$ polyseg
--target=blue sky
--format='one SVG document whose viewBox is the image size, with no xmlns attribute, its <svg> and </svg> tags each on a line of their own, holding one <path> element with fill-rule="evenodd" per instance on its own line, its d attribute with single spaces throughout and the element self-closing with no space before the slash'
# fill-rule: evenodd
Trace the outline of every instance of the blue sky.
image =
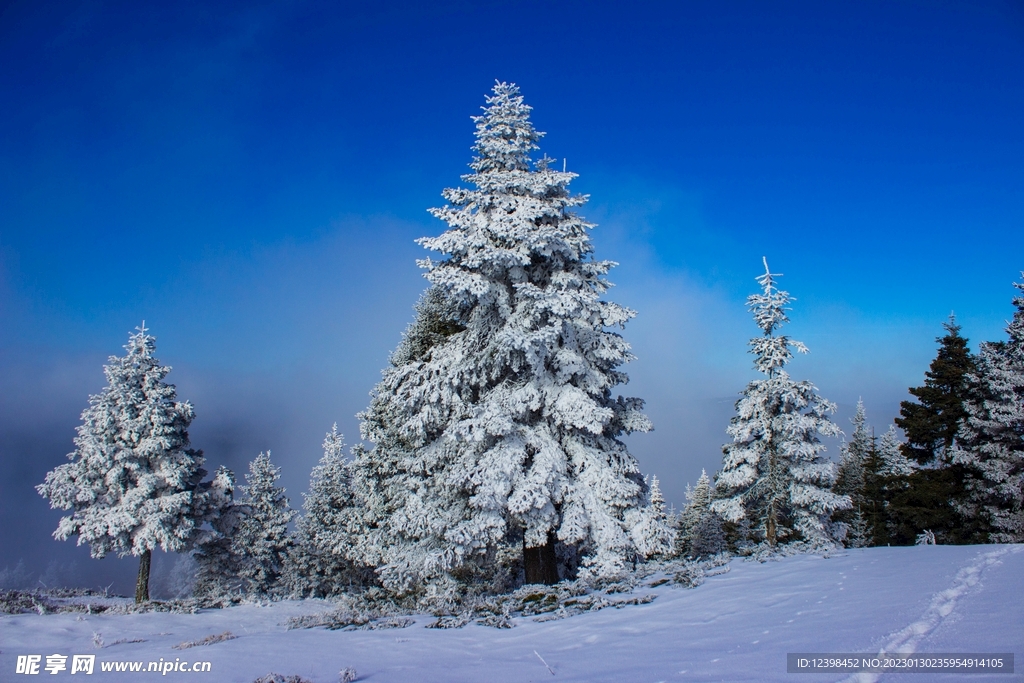
<svg viewBox="0 0 1024 683">
<path fill-rule="evenodd" d="M 90 562 L 84 550 L 48 539 L 58 517 L 30 488 L 69 451 L 80 411 L 103 384 L 101 366 L 144 318 L 181 397 L 197 406 L 192 436 L 213 467 L 225 463 L 239 471 L 261 450 L 270 448 L 297 507 L 325 432 L 335 420 L 352 443 L 358 439 L 358 413 L 405 325 L 424 283 L 414 261 L 425 254 L 412 240 L 443 230 L 426 212 L 468 169 L 474 116 L 496 78 L 519 84 L 545 137 L 541 149 L 580 175 L 573 188 L 592 197 L 581 213 L 600 226 L 592 233 L 598 257 L 619 260 L 610 297 L 639 311 L 624 333 L 638 356 L 627 393 L 645 398 L 657 431 L 629 441 L 643 468 L 662 477 L 669 501 L 682 504 L 684 484 L 718 465 L 733 400 L 753 374 L 745 343 L 756 331 L 743 307 L 765 255 L 796 300 L 788 332 L 812 349 L 789 368 L 839 404 L 843 428 L 859 396 L 878 432 L 892 420 L 908 386 L 920 384 L 945 318 L 954 310 L 972 342 L 1000 338 L 1024 259 L 1024 8 L 1015 2 L 779 2 L 649 3 L 573 2 L 217 3 L 13 2 L 0 16 L 0 565 L 76 561 L 82 577 L 131 576 L 135 566 Z"/>
</svg>

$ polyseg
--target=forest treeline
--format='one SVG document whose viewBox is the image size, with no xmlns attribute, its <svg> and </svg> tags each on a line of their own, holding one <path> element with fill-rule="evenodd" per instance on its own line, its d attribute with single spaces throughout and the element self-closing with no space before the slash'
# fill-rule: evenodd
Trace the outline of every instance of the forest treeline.
<svg viewBox="0 0 1024 683">
<path fill-rule="evenodd" d="M 758 292 L 746 300 L 759 332 L 749 343 L 759 377 L 745 387 L 730 424 L 720 472 L 701 475 L 681 511 L 666 510 L 657 477 L 645 477 L 620 437 L 651 429 L 642 400 L 614 393 L 628 379 L 621 367 L 633 357 L 621 330 L 635 312 L 605 299 L 612 262 L 594 259 L 589 224 L 575 212 L 587 199 L 568 190 L 576 175 L 531 157 L 541 137 L 516 86 L 498 82 L 476 123 L 476 146 L 465 187 L 444 190 L 446 205 L 431 212 L 448 226 L 443 234 L 419 242 L 441 256 L 421 261 L 429 284 L 361 419 L 361 443 L 348 450 L 336 427 L 328 434 L 300 511 L 291 509 L 269 452 L 257 455 L 241 483 L 227 467 L 208 473 L 202 452 L 191 447 L 188 430 L 196 412 L 190 403 L 179 401 L 145 324 L 129 337 L 125 356 L 112 356 L 104 369 L 108 386 L 88 401 L 69 462 L 52 470 L 37 490 L 56 508 L 68 510 L 53 536 L 89 545 L 93 557 L 135 555 L 141 559 L 135 600 L 148 601 L 151 552 L 158 548 L 187 557 L 196 596 L 330 596 L 365 589 L 420 603 L 461 593 L 504 593 L 524 584 L 551 584 L 566 579 L 616 580 L 644 561 L 884 544 L 1024 542 L 1024 297 L 1017 297 L 1006 341 L 982 343 L 974 355 L 951 318 L 922 386 L 912 388 L 893 426 L 876 436 L 860 403 L 838 464 L 826 458 L 820 438 L 842 434 L 830 417 L 836 410 L 809 381 L 792 379 L 785 367 L 806 346 L 782 333 L 791 300 L 765 262 Z"/>
</svg>

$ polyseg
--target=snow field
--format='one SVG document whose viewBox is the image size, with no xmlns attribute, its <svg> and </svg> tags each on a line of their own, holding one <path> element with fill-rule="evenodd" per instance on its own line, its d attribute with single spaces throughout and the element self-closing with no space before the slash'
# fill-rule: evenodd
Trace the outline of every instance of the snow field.
<svg viewBox="0 0 1024 683">
<path fill-rule="evenodd" d="M 849 677 L 841 675 L 786 673 L 786 652 L 876 652 L 911 648 L 918 652 L 1016 652 L 1019 658 L 1024 637 L 1024 603 L 1018 586 L 1024 573 L 1024 545 L 1004 546 L 936 546 L 845 550 L 827 559 L 817 556 L 796 556 L 762 564 L 733 560 L 729 572 L 709 577 L 703 585 L 689 591 L 666 584 L 652 588 L 653 576 L 634 593 L 658 595 L 652 603 L 579 615 L 566 620 L 542 622 L 517 617 L 514 629 L 497 629 L 473 624 L 454 630 L 426 629 L 435 618 L 421 614 L 409 628 L 371 631 L 286 630 L 288 617 L 330 610 L 330 603 L 315 600 L 278 602 L 267 606 L 246 605 L 192 615 L 156 613 L 131 615 L 11 615 L 0 618 L 0 681 L 32 680 L 14 673 L 17 654 L 97 654 L 97 671 L 87 681 L 149 680 L 157 674 L 100 673 L 99 661 L 211 661 L 211 674 L 167 673 L 166 680 L 199 678 L 226 683 L 248 683 L 270 671 L 303 677 L 315 683 L 337 683 L 339 670 L 349 666 L 358 672 L 358 680 L 379 683 L 461 683 L 723 681 L 936 681 L 1023 681 L 1024 674 L 1001 675 L 915 674 Z M 234 633 L 235 639 L 183 650 L 172 646 L 225 632 Z M 104 643 L 141 638 L 145 641 L 96 648 L 92 634 L 100 633 Z"/>
</svg>

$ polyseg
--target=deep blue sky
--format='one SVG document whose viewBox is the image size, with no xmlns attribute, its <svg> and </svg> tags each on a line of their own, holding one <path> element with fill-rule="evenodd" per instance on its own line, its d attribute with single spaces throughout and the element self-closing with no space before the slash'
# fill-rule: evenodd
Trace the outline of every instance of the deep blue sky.
<svg viewBox="0 0 1024 683">
<path fill-rule="evenodd" d="M 360 411 L 424 284 L 414 260 L 425 255 L 412 241 L 444 228 L 426 213 L 468 168 L 474 115 L 495 79 L 518 82 L 543 132 L 542 150 L 580 174 L 573 188 L 592 197 L 581 213 L 599 224 L 593 235 L 598 257 L 619 260 L 610 296 L 640 313 L 624 333 L 637 352 L 628 393 L 646 398 L 657 431 L 629 440 L 644 470 L 662 477 L 669 500 L 681 505 L 686 482 L 717 467 L 733 400 L 753 374 L 744 344 L 756 331 L 743 308 L 765 256 L 797 300 L 788 332 L 812 348 L 790 368 L 840 405 L 841 427 L 862 395 L 878 432 L 886 429 L 910 385 L 920 384 L 945 318 L 954 310 L 972 342 L 1000 338 L 1024 259 L 1024 8 L 1019 2 L 665 2 L 438 2 L 375 3 L 13 2 L 0 12 L 0 569 L 22 558 L 37 573 L 51 560 L 78 563 L 79 581 L 128 583 L 133 563 L 91 562 L 83 550 L 48 539 L 58 517 L 31 488 L 64 460 L 87 397 L 103 388 L 102 365 L 145 317 L 181 397 L 197 406 L 192 436 L 212 467 L 225 463 L 240 471 L 262 449 L 271 448 L 296 507 L 332 421 L 355 442 Z"/>
</svg>

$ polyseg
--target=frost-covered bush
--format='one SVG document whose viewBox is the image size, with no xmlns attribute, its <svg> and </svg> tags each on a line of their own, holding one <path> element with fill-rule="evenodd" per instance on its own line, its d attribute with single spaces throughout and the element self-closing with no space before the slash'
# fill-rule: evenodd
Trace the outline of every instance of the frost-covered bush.
<svg viewBox="0 0 1024 683">
<path fill-rule="evenodd" d="M 284 675 L 272 672 L 254 679 L 253 683 L 312 683 L 312 682 L 298 675 Z"/>
</svg>

